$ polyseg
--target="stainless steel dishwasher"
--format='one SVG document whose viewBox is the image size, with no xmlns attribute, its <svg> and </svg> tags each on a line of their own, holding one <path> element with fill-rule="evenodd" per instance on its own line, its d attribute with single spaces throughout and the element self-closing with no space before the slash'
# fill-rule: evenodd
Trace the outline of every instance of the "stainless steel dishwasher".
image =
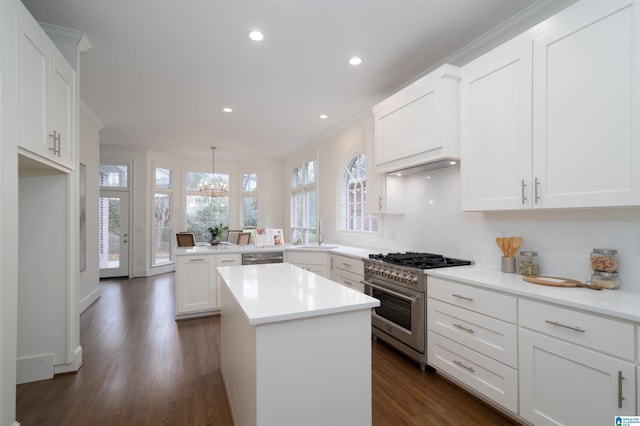
<svg viewBox="0 0 640 426">
<path fill-rule="evenodd" d="M 242 255 L 242 265 L 268 264 L 271 263 L 283 263 L 284 256 L 282 251 L 275 251 L 273 252 L 244 253 Z"/>
</svg>

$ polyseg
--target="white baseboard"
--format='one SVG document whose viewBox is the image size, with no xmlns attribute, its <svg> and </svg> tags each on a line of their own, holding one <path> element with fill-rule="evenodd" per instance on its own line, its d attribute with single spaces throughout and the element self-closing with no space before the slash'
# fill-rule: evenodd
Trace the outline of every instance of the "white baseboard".
<svg viewBox="0 0 640 426">
<path fill-rule="evenodd" d="M 82 355 L 83 351 L 81 346 L 78 346 L 71 354 L 71 361 L 67 364 L 60 364 L 54 366 L 54 373 L 57 374 L 75 372 L 79 370 L 82 365 Z"/>
<path fill-rule="evenodd" d="M 80 313 L 84 312 L 85 310 L 99 299 L 101 295 L 99 285 L 98 287 L 80 301 Z"/>
<path fill-rule="evenodd" d="M 13 426 L 20 426 L 20 423 L 16 421 L 14 421 Z"/>
<path fill-rule="evenodd" d="M 54 353 L 40 355 L 16 359 L 16 383 L 20 384 L 49 379 L 53 378 L 54 374 Z"/>
</svg>

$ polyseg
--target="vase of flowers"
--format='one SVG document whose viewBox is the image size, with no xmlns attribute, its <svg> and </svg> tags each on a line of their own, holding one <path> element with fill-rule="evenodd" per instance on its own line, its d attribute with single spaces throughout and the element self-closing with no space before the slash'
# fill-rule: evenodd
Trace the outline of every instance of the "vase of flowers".
<svg viewBox="0 0 640 426">
<path fill-rule="evenodd" d="M 218 226 L 210 227 L 208 229 L 209 232 L 211 237 L 209 241 L 211 245 L 218 245 L 220 241 L 220 238 L 224 232 L 228 230 L 228 226 L 224 226 L 221 222 Z"/>
</svg>

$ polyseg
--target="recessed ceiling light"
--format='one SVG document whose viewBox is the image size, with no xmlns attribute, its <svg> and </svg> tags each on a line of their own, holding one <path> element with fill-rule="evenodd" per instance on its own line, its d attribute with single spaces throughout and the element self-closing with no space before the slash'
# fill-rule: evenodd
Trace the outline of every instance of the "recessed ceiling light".
<svg viewBox="0 0 640 426">
<path fill-rule="evenodd" d="M 360 65 L 362 63 L 362 59 L 358 57 L 352 57 L 351 59 L 350 57 L 349 64 L 356 66 L 354 65 Z"/>
<path fill-rule="evenodd" d="M 232 108 L 228 107 L 226 107 L 222 109 L 224 110 L 222 111 L 229 113 L 233 111 Z"/>
<path fill-rule="evenodd" d="M 323 120 L 328 118 L 328 115 L 326 114 L 321 114 L 320 117 L 320 119 L 324 119 Z"/>
<path fill-rule="evenodd" d="M 262 41 L 264 38 L 264 36 L 262 32 L 258 30 L 252 30 L 249 34 L 249 38 L 254 41 Z"/>
</svg>

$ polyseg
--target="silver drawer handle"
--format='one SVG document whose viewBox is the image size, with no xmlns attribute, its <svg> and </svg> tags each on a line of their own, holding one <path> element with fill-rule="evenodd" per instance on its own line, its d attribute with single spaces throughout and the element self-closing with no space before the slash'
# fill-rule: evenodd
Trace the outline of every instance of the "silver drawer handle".
<svg viewBox="0 0 640 426">
<path fill-rule="evenodd" d="M 205 260 L 204 258 L 199 258 L 195 259 L 190 259 L 189 262 L 201 262 Z"/>
<path fill-rule="evenodd" d="M 475 333 L 474 329 L 468 328 L 460 324 L 454 323 L 453 325 L 458 328 L 468 332 L 471 333 Z"/>
<path fill-rule="evenodd" d="M 343 261 L 342 265 L 346 267 L 351 268 L 352 266 L 351 264 L 345 263 Z"/>
<path fill-rule="evenodd" d="M 452 296 L 458 298 L 463 299 L 468 301 L 472 301 L 475 299 L 458 294 L 453 293 Z"/>
<path fill-rule="evenodd" d="M 233 259 L 225 259 L 227 260 L 223 260 L 220 262 L 225 263 L 232 263 L 236 261 Z"/>
<path fill-rule="evenodd" d="M 464 365 L 461 361 L 453 360 L 454 363 L 463 368 L 471 372 L 475 372 L 475 371 L 472 367 Z"/>
<path fill-rule="evenodd" d="M 569 329 L 582 333 L 583 333 L 587 330 L 581 328 L 567 325 L 561 323 L 557 321 L 555 321 L 545 320 L 545 322 L 550 324 L 553 325 Z"/>
<path fill-rule="evenodd" d="M 343 283 L 349 285 L 349 286 L 353 286 L 353 282 L 349 281 L 350 280 L 343 279 Z"/>
<path fill-rule="evenodd" d="M 622 381 L 624 378 L 621 371 L 619 369 L 618 374 L 618 407 L 622 409 L 622 404 L 624 399 L 625 399 L 622 394 Z"/>
</svg>

